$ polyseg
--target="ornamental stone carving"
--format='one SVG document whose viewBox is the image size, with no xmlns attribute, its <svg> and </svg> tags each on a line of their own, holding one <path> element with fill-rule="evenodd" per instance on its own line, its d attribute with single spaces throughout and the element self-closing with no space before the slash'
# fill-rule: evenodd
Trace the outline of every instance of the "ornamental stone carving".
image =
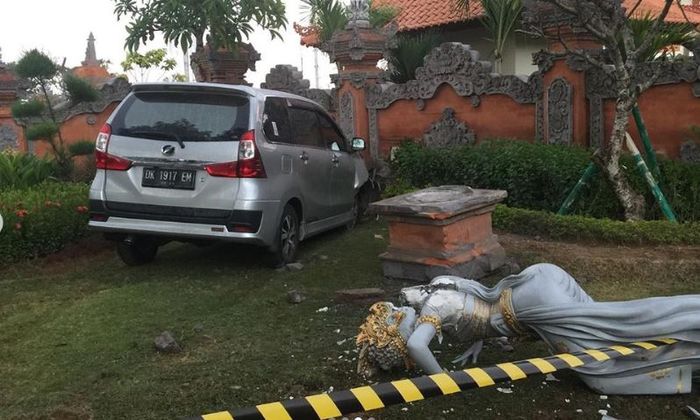
<svg viewBox="0 0 700 420">
<path fill-rule="evenodd" d="M 436 148 L 450 147 L 467 144 L 474 144 L 476 137 L 474 132 L 463 122 L 457 119 L 453 108 L 446 108 L 443 112 L 442 118 L 433 124 L 428 131 L 424 134 L 423 139 L 424 144 L 429 147 Z"/>
<path fill-rule="evenodd" d="M 351 0 L 350 4 L 349 9 L 351 16 L 348 23 L 348 27 L 352 27 L 369 28 L 370 24 L 369 20 L 370 6 L 368 0 Z"/>
<path fill-rule="evenodd" d="M 18 136 L 16 132 L 12 127 L 5 125 L 0 125 L 0 152 L 7 150 L 15 150 L 18 146 Z"/>
<path fill-rule="evenodd" d="M 655 80 L 654 85 L 671 84 L 686 82 L 692 83 L 700 80 L 700 69 L 698 63 L 687 60 L 680 60 L 668 62 L 653 62 L 640 64 L 633 76 L 634 84 L 641 84 L 653 79 Z M 599 67 L 592 67 L 586 71 L 586 94 L 589 98 L 594 96 L 598 96 L 604 98 L 613 98 L 617 97 L 616 82 L 613 68 L 600 69 Z"/>
<path fill-rule="evenodd" d="M 310 88 L 310 82 L 303 78 L 302 72 L 292 65 L 284 65 L 280 64 L 272 68 L 265 78 L 265 82 L 261 84 L 261 88 L 276 90 L 303 96 Z"/>
<path fill-rule="evenodd" d="M 275 90 L 293 94 L 308 98 L 316 102 L 329 112 L 333 112 L 333 107 L 331 95 L 328 91 L 320 89 L 310 89 L 310 82 L 303 78 L 302 72 L 292 65 L 276 65 L 266 76 L 266 81 L 261 84 L 261 88 Z"/>
<path fill-rule="evenodd" d="M 350 92 L 346 92 L 340 97 L 339 108 L 339 124 L 341 129 L 347 138 L 352 138 L 355 136 L 354 119 L 355 112 L 354 111 L 354 97 Z"/>
<path fill-rule="evenodd" d="M 548 118 L 547 122 L 548 130 L 548 142 L 551 144 L 571 144 L 573 132 L 572 91 L 571 85 L 563 78 L 558 78 L 553 81 L 548 90 L 548 97 L 547 101 L 548 109 Z"/>
<path fill-rule="evenodd" d="M 523 78 L 516 76 L 503 76 L 492 73 L 492 66 L 490 62 L 479 60 L 479 53 L 468 45 L 459 43 L 444 43 L 426 56 L 423 67 L 416 70 L 416 79 L 403 84 L 378 84 L 368 88 L 368 98 L 367 103 L 369 108 L 380 109 L 387 108 L 396 101 L 404 99 L 416 100 L 421 99 L 431 99 L 442 84 L 449 84 L 459 96 L 467 97 L 495 94 L 504 94 L 509 96 L 519 103 L 526 104 L 534 104 L 542 94 L 542 76 L 540 72 L 535 73 L 529 78 Z"/>
</svg>

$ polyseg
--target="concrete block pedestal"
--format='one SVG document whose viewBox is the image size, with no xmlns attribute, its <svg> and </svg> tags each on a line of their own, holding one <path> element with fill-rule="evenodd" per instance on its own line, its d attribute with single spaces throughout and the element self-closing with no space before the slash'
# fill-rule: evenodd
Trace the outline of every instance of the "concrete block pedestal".
<svg viewBox="0 0 700 420">
<path fill-rule="evenodd" d="M 492 231 L 492 213 L 496 205 L 507 197 L 507 192 L 495 190 L 477 190 L 464 186 L 442 186 L 422 190 L 374 203 L 370 207 L 370 212 L 383 216 L 389 223 L 390 244 L 387 252 L 380 255 L 384 275 L 389 278 L 404 279 L 419 282 L 427 282 L 440 275 L 454 275 L 477 280 L 505 264 L 505 251 Z"/>
</svg>

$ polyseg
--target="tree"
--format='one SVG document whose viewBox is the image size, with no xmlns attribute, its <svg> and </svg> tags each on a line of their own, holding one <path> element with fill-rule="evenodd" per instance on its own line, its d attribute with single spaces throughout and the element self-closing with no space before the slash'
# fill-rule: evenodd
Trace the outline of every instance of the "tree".
<svg viewBox="0 0 700 420">
<path fill-rule="evenodd" d="M 166 43 L 181 47 L 184 53 L 193 45 L 197 50 L 204 48 L 206 40 L 213 49 L 225 48 L 234 52 L 237 45 L 247 39 L 256 25 L 268 31 L 272 38 L 282 38 L 279 29 L 286 28 L 285 6 L 283 0 L 114 0 L 115 6 L 114 11 L 118 19 L 125 17 L 132 19 L 126 26 L 128 34 L 125 45 L 130 52 L 137 51 L 139 47 L 154 39 L 156 33 L 161 33 Z"/>
<path fill-rule="evenodd" d="M 126 58 L 121 64 L 123 70 L 128 73 L 131 79 L 137 82 L 142 82 L 150 80 L 162 80 L 166 79 L 167 73 L 173 70 L 177 66 L 177 62 L 173 59 L 167 57 L 167 53 L 165 49 L 157 49 L 148 51 L 143 54 L 136 52 L 128 52 Z M 179 74 L 172 74 L 169 79 L 181 81 Z M 158 77 L 153 78 L 150 70 L 155 70 L 159 71 Z"/>
<path fill-rule="evenodd" d="M 28 80 L 37 95 L 34 99 L 17 101 L 12 107 L 12 115 L 24 125 L 26 138 L 31 141 L 46 141 L 50 146 L 60 171 L 60 175 L 67 176 L 72 166 L 72 156 L 91 153 L 91 149 L 74 145 L 66 147 L 60 128 L 60 122 L 57 115 L 55 103 L 56 97 L 53 93 L 53 89 L 59 89 L 69 101 L 69 105 L 74 106 L 81 102 L 89 102 L 98 99 L 99 94 L 88 82 L 75 76 L 59 66 L 46 54 L 37 50 L 33 49 L 22 56 L 15 66 L 15 71 L 18 76 Z"/>
<path fill-rule="evenodd" d="M 662 9 L 657 16 L 650 18 L 644 30 L 635 32 L 632 18 L 637 6 L 628 11 L 621 7 L 620 1 L 600 0 L 541 0 L 534 3 L 532 12 L 528 18 L 528 26 L 542 36 L 558 41 L 564 48 L 567 54 L 573 54 L 583 59 L 589 64 L 610 73 L 613 77 L 617 94 L 612 130 L 604 147 L 595 153 L 596 162 L 603 172 L 611 185 L 624 209 L 626 220 L 636 220 L 643 219 L 645 207 L 644 197 L 633 189 L 620 167 L 619 160 L 622 153 L 628 126 L 629 116 L 640 95 L 654 84 L 662 67 L 657 65 L 655 74 L 651 77 L 640 79 L 637 75 L 639 71 L 655 53 L 654 49 L 660 47 L 659 42 L 668 27 L 665 23 L 665 19 L 671 7 L 677 0 L 664 0 Z M 563 16 L 572 27 L 583 29 L 604 48 L 595 52 L 569 46 L 559 31 L 547 30 L 547 26 L 551 27 L 551 16 Z"/>
</svg>

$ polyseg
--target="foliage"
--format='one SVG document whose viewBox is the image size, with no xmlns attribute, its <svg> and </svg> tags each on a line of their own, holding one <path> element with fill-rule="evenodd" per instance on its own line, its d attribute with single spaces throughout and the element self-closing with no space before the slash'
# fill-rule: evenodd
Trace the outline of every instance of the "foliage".
<svg viewBox="0 0 700 420">
<path fill-rule="evenodd" d="M 345 28 L 349 20 L 349 14 L 347 8 L 338 0 L 302 0 L 302 8 L 307 11 L 310 24 L 318 27 L 320 40 L 321 42 L 325 42 L 331 39 L 334 33 Z"/>
<path fill-rule="evenodd" d="M 15 189 L 17 190 L 27 188 L 40 183 L 54 176 L 56 168 L 54 162 L 46 159 L 42 159 L 30 154 L 13 152 L 2 152 L 0 155 L 0 191 L 4 190 Z"/>
<path fill-rule="evenodd" d="M 150 50 L 142 54 L 135 51 L 128 52 L 126 58 L 121 64 L 122 68 L 125 72 L 129 72 L 131 79 L 140 82 L 148 80 L 162 80 L 166 77 L 166 73 L 171 71 L 176 68 L 177 64 L 176 60 L 167 57 L 166 49 L 162 48 L 160 49 Z M 150 74 L 150 70 L 157 70 L 160 74 L 153 79 Z"/>
<path fill-rule="evenodd" d="M 99 92 L 87 81 L 68 72 L 63 75 L 63 88 L 72 106 L 82 102 L 93 102 L 98 100 L 100 96 Z"/>
<path fill-rule="evenodd" d="M 34 100 L 18 101 L 12 105 L 11 110 L 13 117 L 20 120 L 29 118 L 40 117 L 46 108 L 45 103 L 39 100 L 33 99 Z"/>
<path fill-rule="evenodd" d="M 395 83 L 404 83 L 415 79 L 415 73 L 418 68 L 423 66 L 425 57 L 429 54 L 431 50 L 440 45 L 441 41 L 441 37 L 437 32 L 425 31 L 416 35 L 406 34 L 399 35 L 397 38 L 397 46 L 391 50 L 388 59 L 388 65 L 391 76 L 391 80 Z"/>
<path fill-rule="evenodd" d="M 56 77 L 59 72 L 59 67 L 48 55 L 36 49 L 32 49 L 24 54 L 21 59 L 17 62 L 15 69 L 16 74 L 23 78 L 28 79 L 37 83 L 41 83 L 41 81 L 48 81 Z"/>
<path fill-rule="evenodd" d="M 58 126 L 54 123 L 50 121 L 44 121 L 28 126 L 26 132 L 26 137 L 29 141 L 48 140 L 52 139 L 58 132 L 59 130 Z"/>
<path fill-rule="evenodd" d="M 655 221 L 643 221 L 625 222 L 607 219 L 599 219 L 581 216 L 561 216 L 550 212 L 521 209 L 498 205 L 493 215 L 493 223 L 495 228 L 518 234 L 546 237 L 557 240 L 583 240 L 621 244 L 638 245 L 645 244 L 700 245 L 700 223 L 696 222 L 692 223 L 680 224 L 661 220 Z"/>
<path fill-rule="evenodd" d="M 94 153 L 95 147 L 95 142 L 88 140 L 82 140 L 77 142 L 76 142 L 69 145 L 69 151 L 72 156 L 82 156 L 89 155 Z"/>
<path fill-rule="evenodd" d="M 697 35 L 696 31 L 693 25 L 689 23 L 664 23 L 662 28 L 657 35 L 651 41 L 648 47 L 640 53 L 640 61 L 648 61 L 665 59 L 670 55 L 674 55 L 667 48 L 671 46 L 685 45 L 693 41 Z M 645 14 L 629 22 L 629 25 L 632 32 L 635 46 L 641 46 L 647 33 L 652 29 L 656 19 L 648 10 Z M 618 41 L 622 44 L 622 38 Z M 623 45 L 620 46 L 624 49 Z"/>
<path fill-rule="evenodd" d="M 0 264 L 48 254 L 59 250 L 68 243 L 84 235 L 87 230 L 87 202 L 88 186 L 84 184 L 47 182 L 24 190 L 12 190 L 0 192 L 0 212 L 3 216 L 5 227 L 0 234 Z"/>
<path fill-rule="evenodd" d="M 302 0 L 302 11 L 311 25 L 318 28 L 320 41 L 325 42 L 331 39 L 334 33 L 344 29 L 347 25 L 351 16 L 348 8 L 340 0 Z M 386 5 L 381 5 L 373 8 L 370 1 L 370 10 L 369 17 L 370 25 L 375 28 L 381 28 L 390 22 L 399 14 L 396 8 Z"/>
<path fill-rule="evenodd" d="M 127 17 L 131 20 L 126 27 L 128 34 L 125 45 L 130 52 L 136 51 L 141 46 L 154 39 L 156 33 L 162 33 L 165 43 L 180 46 L 185 53 L 192 46 L 198 48 L 203 47 L 206 39 L 213 49 L 224 48 L 235 50 L 236 45 L 244 41 L 252 34 L 255 24 L 267 31 L 274 38 L 282 38 L 279 29 L 286 27 L 285 6 L 283 0 L 142 0 L 114 0 L 115 6 L 114 12 L 118 18 Z"/>
<path fill-rule="evenodd" d="M 471 186 L 477 188 L 504 189 L 510 193 L 506 203 L 510 206 L 538 210 L 556 211 L 578 180 L 591 159 L 590 151 L 574 147 L 538 144 L 508 140 L 484 142 L 476 146 L 465 146 L 449 149 L 431 149 L 409 142 L 403 144 L 398 150 L 393 164 L 398 181 L 417 189 L 428 186 L 454 184 Z M 699 165 L 661 159 L 660 164 L 662 186 L 669 201 L 680 219 L 686 221 L 700 221 L 700 169 Z M 572 209 L 572 213 L 600 218 L 622 218 L 623 211 L 608 183 L 600 175 L 590 183 Z M 635 170 L 632 159 L 626 155 L 622 161 L 624 170 L 636 191 L 643 192 L 649 205 L 646 218 L 658 218 L 660 214 L 644 181 Z"/>
<path fill-rule="evenodd" d="M 507 43 L 518 26 L 520 22 L 523 5 L 521 0 L 480 0 L 484 10 L 484 15 L 479 19 L 492 38 L 490 40 L 493 44 L 493 53 L 494 59 L 497 65 L 497 71 L 499 71 L 500 64 L 503 59 L 503 52 Z"/>
</svg>

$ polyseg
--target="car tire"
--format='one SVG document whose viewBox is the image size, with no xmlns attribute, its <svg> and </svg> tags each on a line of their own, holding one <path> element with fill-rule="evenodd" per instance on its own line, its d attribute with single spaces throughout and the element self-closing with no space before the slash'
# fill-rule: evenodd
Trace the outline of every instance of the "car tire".
<svg viewBox="0 0 700 420">
<path fill-rule="evenodd" d="M 273 267 L 281 267 L 295 261 L 296 256 L 299 244 L 300 224 L 299 218 L 297 213 L 293 206 L 287 204 L 284 209 L 276 234 L 276 241 L 274 245 L 271 249 Z"/>
<path fill-rule="evenodd" d="M 124 263 L 129 266 L 137 266 L 146 264 L 152 262 L 155 258 L 159 247 L 157 242 L 149 238 L 138 237 L 124 240 L 117 243 L 117 253 Z"/>
</svg>

